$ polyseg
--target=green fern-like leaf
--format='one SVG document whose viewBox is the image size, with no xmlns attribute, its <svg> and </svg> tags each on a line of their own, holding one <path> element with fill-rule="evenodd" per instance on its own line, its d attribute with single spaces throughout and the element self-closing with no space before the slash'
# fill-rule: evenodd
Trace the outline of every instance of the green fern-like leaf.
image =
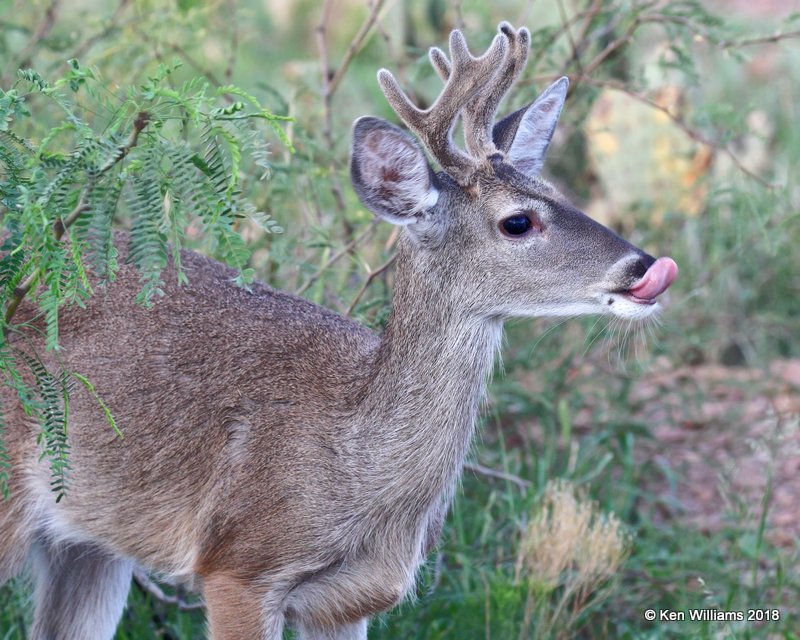
<svg viewBox="0 0 800 640">
<path fill-rule="evenodd" d="M 103 400 L 96 390 L 93 384 L 85 376 L 73 371 L 69 375 L 83 384 L 90 394 L 97 402 L 103 410 L 107 422 L 121 440 L 125 437 L 118 427 L 117 424 L 109 407 Z"/>
<path fill-rule="evenodd" d="M 97 142 L 87 134 L 79 139 L 78 144 L 66 163 L 46 185 L 39 197 L 38 202 L 42 207 L 47 208 L 54 212 L 54 216 L 65 212 L 65 203 L 69 200 L 69 195 L 75 193 L 75 185 L 84 183 L 93 166 L 91 161 L 97 150 Z"/>
<path fill-rule="evenodd" d="M 30 266 L 26 259 L 26 255 L 22 247 L 23 237 L 18 225 L 10 226 L 8 236 L 4 239 L 0 245 L 0 285 L 6 292 L 8 296 L 13 293 L 14 289 L 27 272 L 26 267 Z"/>
<path fill-rule="evenodd" d="M 136 301 L 150 307 L 154 296 L 164 294 L 160 288 L 162 284 L 161 273 L 167 263 L 166 238 L 162 231 L 163 205 L 161 189 L 161 177 L 155 147 L 151 147 L 143 157 L 139 171 L 132 176 L 128 202 L 133 221 L 130 237 L 130 254 L 132 260 L 141 273 L 140 277 L 143 287 Z"/>
<path fill-rule="evenodd" d="M 41 429 L 39 436 L 39 443 L 43 450 L 43 456 L 49 458 L 51 473 L 51 488 L 56 494 L 57 503 L 65 496 L 68 489 L 69 459 L 69 444 L 67 432 L 69 398 L 68 375 L 63 371 L 57 376 L 52 375 L 38 357 L 22 353 L 22 358 L 28 366 L 34 377 L 38 394 L 36 406 Z"/>
<path fill-rule="evenodd" d="M 6 430 L 6 421 L 4 411 L 0 403 L 0 494 L 3 500 L 8 500 L 9 496 L 9 490 L 11 467 L 11 460 L 10 455 L 5 445 L 4 439 Z"/>
<path fill-rule="evenodd" d="M 10 211 L 16 210 L 22 188 L 27 187 L 30 183 L 27 172 L 32 153 L 28 143 L 12 132 L 0 130 L 0 206 Z"/>
<path fill-rule="evenodd" d="M 118 269 L 117 258 L 118 252 L 113 241 L 113 224 L 114 215 L 117 210 L 124 183 L 118 176 L 112 176 L 96 184 L 88 196 L 89 204 L 88 210 L 81 220 L 81 225 L 85 230 L 84 238 L 87 245 L 87 263 L 102 282 L 113 280 Z"/>
<path fill-rule="evenodd" d="M 42 255 L 42 263 L 48 266 L 43 271 L 42 279 L 43 286 L 40 291 L 38 297 L 39 306 L 44 316 L 45 324 L 45 342 L 47 350 L 58 350 L 58 342 L 59 310 L 62 300 L 62 278 L 65 273 L 67 266 L 66 254 L 63 245 L 53 240 L 46 243 L 46 247 Z"/>
</svg>

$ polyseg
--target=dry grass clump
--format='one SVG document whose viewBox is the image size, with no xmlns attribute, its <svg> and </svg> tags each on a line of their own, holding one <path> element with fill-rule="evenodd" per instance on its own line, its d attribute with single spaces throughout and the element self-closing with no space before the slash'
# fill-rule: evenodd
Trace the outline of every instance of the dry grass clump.
<svg viewBox="0 0 800 640">
<path fill-rule="evenodd" d="M 517 560 L 515 578 L 518 584 L 525 584 L 528 588 L 523 626 L 519 638 L 570 638 L 582 612 L 607 597 L 613 588 L 613 579 L 631 549 L 631 539 L 616 516 L 601 512 L 597 504 L 589 500 L 570 483 L 558 480 L 549 482 L 541 499 L 534 509 L 531 519 L 522 535 Z"/>
</svg>

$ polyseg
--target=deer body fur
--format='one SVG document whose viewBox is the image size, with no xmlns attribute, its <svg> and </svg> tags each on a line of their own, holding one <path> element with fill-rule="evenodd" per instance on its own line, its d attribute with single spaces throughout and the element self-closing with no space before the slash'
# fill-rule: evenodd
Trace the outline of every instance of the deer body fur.
<svg viewBox="0 0 800 640">
<path fill-rule="evenodd" d="M 262 584 L 263 596 L 326 627 L 396 605 L 411 586 L 416 569 L 434 543 L 472 435 L 478 402 L 502 334 L 499 321 L 480 326 L 452 314 L 456 301 L 444 299 L 447 283 L 438 283 L 439 295 L 431 295 L 431 282 L 412 277 L 398 280 L 395 303 L 422 299 L 430 303 L 422 324 L 393 315 L 386 330 L 393 340 L 383 342 L 360 325 L 299 298 L 257 284 L 251 294 L 231 284 L 232 271 L 188 251 L 182 256 L 191 283 L 180 287 L 173 275 L 166 283 L 165 297 L 150 311 L 134 303 L 138 282 L 134 267 L 124 265 L 118 283 L 91 300 L 87 309 L 65 312 L 61 324 L 64 368 L 90 378 L 125 433 L 121 440 L 109 428 L 100 405 L 86 390 L 76 386 L 70 397 L 71 476 L 68 497 L 56 505 L 49 486 L 49 471 L 34 443 L 39 426 L 22 415 L 8 415 L 9 422 L 26 429 L 9 433 L 17 480 L 11 503 L 0 506 L 0 563 L 21 562 L 27 550 L 42 546 L 50 554 L 79 544 L 110 564 L 129 558 L 176 578 L 209 577 L 221 572 L 234 582 Z M 401 264 L 410 257 L 406 246 L 399 251 Z M 4 392 L 4 406 L 15 406 L 9 392 Z M 253 593 L 236 606 L 252 605 Z M 83 330 L 89 316 L 93 331 Z M 45 523 L 37 530 L 26 524 Z"/>
</svg>

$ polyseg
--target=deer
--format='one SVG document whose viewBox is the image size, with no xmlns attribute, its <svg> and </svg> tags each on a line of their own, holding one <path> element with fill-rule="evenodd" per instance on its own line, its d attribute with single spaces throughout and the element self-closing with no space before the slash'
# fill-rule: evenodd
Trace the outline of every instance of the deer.
<svg viewBox="0 0 800 640">
<path fill-rule="evenodd" d="M 125 437 L 113 434 L 95 397 L 78 385 L 71 391 L 68 430 L 71 470 L 66 498 L 56 503 L 36 436 L 39 428 L 6 388 L 1 397 L 8 427 L 4 436 L 12 467 L 10 499 L 0 502 L 0 585 L 29 566 L 34 584 L 33 640 L 111 639 L 124 609 L 134 566 L 200 589 L 206 605 L 208 636 L 214 640 L 278 640 L 289 626 L 304 640 L 364 640 L 370 616 L 394 607 L 414 589 L 416 573 L 438 541 L 472 441 L 487 380 L 500 351 L 504 321 L 512 317 L 556 317 L 604 313 L 635 322 L 658 312 L 678 270 L 671 257 L 654 258 L 576 209 L 539 175 L 568 91 L 568 78 L 558 79 L 531 103 L 494 123 L 497 107 L 527 65 L 530 31 L 503 22 L 485 54 L 474 57 L 459 30 L 449 36 L 449 55 L 433 47 L 429 59 L 445 86 L 432 106 L 424 110 L 412 103 L 389 70 L 379 70 L 378 80 L 387 100 L 407 130 L 376 117 L 362 117 L 354 122 L 350 162 L 351 182 L 362 203 L 380 219 L 404 228 L 398 241 L 391 312 L 382 335 L 307 300 L 256 282 L 249 291 L 232 284 L 233 270 L 196 253 L 184 251 L 182 260 L 189 282 L 179 285 L 174 269 L 165 274 L 164 295 L 148 310 L 136 304 L 138 273 L 125 263 L 125 238 L 118 237 L 121 267 L 115 282 L 90 299 L 85 309 L 62 309 L 59 365 L 91 379 Z M 465 147 L 455 144 L 452 133 L 461 118 Z M 13 344 L 22 351 L 37 343 L 34 334 Z M 19 312 L 32 318 L 36 310 L 22 305 Z"/>
</svg>

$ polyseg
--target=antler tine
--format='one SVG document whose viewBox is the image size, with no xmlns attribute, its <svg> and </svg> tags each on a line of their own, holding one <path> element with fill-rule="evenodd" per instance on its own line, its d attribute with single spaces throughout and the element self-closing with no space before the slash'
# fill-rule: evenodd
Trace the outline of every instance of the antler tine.
<svg viewBox="0 0 800 640">
<path fill-rule="evenodd" d="M 461 184 L 468 185 L 479 163 L 455 146 L 451 138 L 451 133 L 458 115 L 470 101 L 496 73 L 500 64 L 505 58 L 509 39 L 500 35 L 496 36 L 486 54 L 477 58 L 471 55 L 461 32 L 454 29 L 450 37 L 451 64 L 440 50 L 430 53 L 444 63 L 442 69 L 447 71 L 448 78 L 444 88 L 434 104 L 428 110 L 422 110 L 413 104 L 401 89 L 393 75 L 385 69 L 379 70 L 378 79 L 387 100 L 400 118 L 422 141 L 444 170 Z"/>
<path fill-rule="evenodd" d="M 474 157 L 486 157 L 498 151 L 492 140 L 492 124 L 499 103 L 517 79 L 527 63 L 530 44 L 530 32 L 524 27 L 517 31 L 507 22 L 501 22 L 497 30 L 508 40 L 508 48 L 501 68 L 483 88 L 472 99 L 466 107 L 463 114 L 465 140 L 468 152 Z M 440 77 L 446 81 L 450 75 L 450 64 L 442 50 L 431 50 L 430 56 L 431 62 Z"/>
<path fill-rule="evenodd" d="M 444 52 L 439 47 L 432 47 L 429 51 L 429 58 L 435 70 L 442 81 L 446 83 L 451 74 L 451 65 Z"/>
<path fill-rule="evenodd" d="M 530 32 L 524 27 L 517 31 L 506 21 L 499 25 L 499 31 L 505 35 L 509 43 L 503 66 L 481 92 L 475 96 L 465 110 L 463 117 L 466 145 L 470 154 L 477 156 L 482 153 L 487 157 L 497 151 L 492 138 L 492 126 L 498 106 L 526 66 L 530 47 Z"/>
</svg>

